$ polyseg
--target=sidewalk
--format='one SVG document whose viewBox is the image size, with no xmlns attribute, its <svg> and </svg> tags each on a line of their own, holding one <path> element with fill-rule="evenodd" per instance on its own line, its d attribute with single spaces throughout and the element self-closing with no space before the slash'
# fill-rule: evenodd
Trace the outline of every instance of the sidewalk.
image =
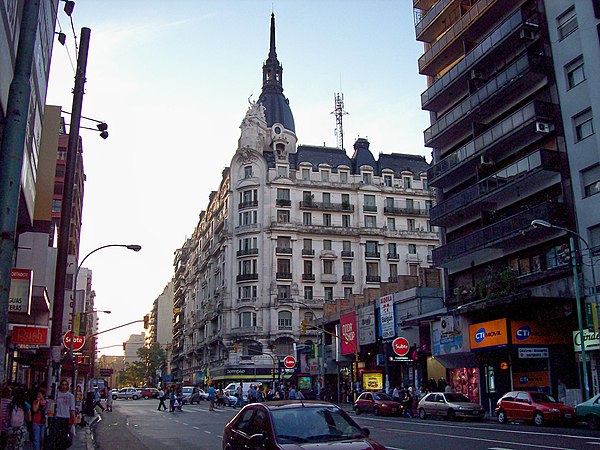
<svg viewBox="0 0 600 450">
<path fill-rule="evenodd" d="M 92 428 L 100 418 L 100 416 L 96 415 L 92 417 L 90 416 L 84 416 L 87 424 L 83 427 L 77 427 L 77 433 L 74 438 L 73 444 L 69 449 L 80 450 L 94 450 L 94 445 L 92 433 Z M 24 446 L 24 450 L 32 450 L 33 448 L 32 442 L 29 439 Z"/>
</svg>

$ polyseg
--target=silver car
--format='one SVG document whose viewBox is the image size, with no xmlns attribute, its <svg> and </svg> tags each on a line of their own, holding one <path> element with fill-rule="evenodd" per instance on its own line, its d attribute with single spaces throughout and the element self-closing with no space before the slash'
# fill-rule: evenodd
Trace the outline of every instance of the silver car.
<svg viewBox="0 0 600 450">
<path fill-rule="evenodd" d="M 429 416 L 439 416 L 447 418 L 449 420 L 454 420 L 458 418 L 467 418 L 479 420 L 483 419 L 485 414 L 484 409 L 478 404 L 472 402 L 464 395 L 460 393 L 430 393 L 423 398 L 419 403 L 418 408 L 419 418 L 424 419 Z"/>
</svg>

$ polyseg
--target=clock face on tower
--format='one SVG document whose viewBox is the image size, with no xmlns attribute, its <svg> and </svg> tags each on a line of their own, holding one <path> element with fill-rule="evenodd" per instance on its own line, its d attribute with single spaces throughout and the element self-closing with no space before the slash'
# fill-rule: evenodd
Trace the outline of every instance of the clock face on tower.
<svg viewBox="0 0 600 450">
<path fill-rule="evenodd" d="M 282 133 L 282 129 L 279 125 L 275 125 L 273 128 L 273 130 L 274 134 L 279 135 Z"/>
</svg>

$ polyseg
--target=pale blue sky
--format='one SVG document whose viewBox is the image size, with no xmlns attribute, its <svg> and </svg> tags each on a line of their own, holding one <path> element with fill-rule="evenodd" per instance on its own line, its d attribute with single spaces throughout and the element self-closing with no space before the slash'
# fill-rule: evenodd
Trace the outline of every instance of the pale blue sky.
<svg viewBox="0 0 600 450">
<path fill-rule="evenodd" d="M 351 156 L 354 139 L 367 136 L 373 152 L 421 154 L 430 159 L 430 151 L 423 147 L 423 131 L 428 125 L 428 114 L 420 109 L 420 95 L 427 83 L 417 72 L 417 61 L 423 46 L 415 40 L 411 0 L 319 0 L 239 1 L 77 0 L 73 18 L 77 35 L 82 27 L 90 27 L 91 35 L 83 115 L 108 122 L 110 137 L 104 141 L 93 132 L 82 130 L 86 181 L 81 248 L 82 255 L 106 243 L 138 243 L 144 247 L 139 254 L 119 249 L 108 249 L 91 256 L 85 263 L 93 272 L 97 308 L 113 310 L 113 315 L 101 315 L 100 330 L 143 317 L 173 275 L 173 253 L 192 233 L 201 210 L 206 207 L 210 190 L 215 190 L 236 149 L 240 125 L 248 105 L 247 97 L 259 98 L 262 80 L 262 65 L 268 53 L 271 10 L 276 16 L 278 58 L 283 66 L 284 94 L 288 97 L 294 116 L 299 143 L 335 146 L 334 93 L 340 91 L 340 79 L 348 114 L 344 118 L 345 147 Z M 65 48 L 55 42 L 47 102 L 71 110 L 74 73 Z M 141 332 L 141 324 L 99 336 L 99 347 L 120 344 L 131 334 Z M 74 65 L 76 58 L 70 24 L 61 9 L 59 18 Z M 101 353 L 118 355 L 123 351 L 116 346 Z"/>
</svg>

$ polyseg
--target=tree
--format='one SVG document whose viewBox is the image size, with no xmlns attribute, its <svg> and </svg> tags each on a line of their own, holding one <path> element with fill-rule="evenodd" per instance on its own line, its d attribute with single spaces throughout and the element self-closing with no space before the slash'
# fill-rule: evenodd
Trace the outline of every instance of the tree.
<svg viewBox="0 0 600 450">
<path fill-rule="evenodd" d="M 146 380 L 154 380 L 157 370 L 161 368 L 166 362 L 166 355 L 160 344 L 155 341 L 153 344 L 147 347 L 142 347 L 137 350 L 137 354 L 144 369 L 144 375 Z"/>
<path fill-rule="evenodd" d="M 145 368 L 144 364 L 140 361 L 135 361 L 131 363 L 127 363 L 126 368 L 119 372 L 119 378 L 121 386 L 127 386 L 140 387 L 144 384 L 145 378 Z"/>
</svg>

